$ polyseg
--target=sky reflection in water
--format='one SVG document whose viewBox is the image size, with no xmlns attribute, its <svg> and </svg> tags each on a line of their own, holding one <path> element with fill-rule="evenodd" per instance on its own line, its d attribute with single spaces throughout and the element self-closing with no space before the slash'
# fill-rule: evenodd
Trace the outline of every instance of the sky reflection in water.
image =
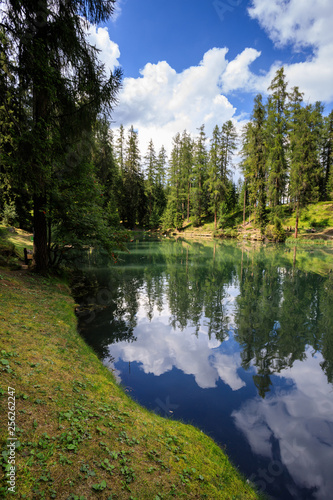
<svg viewBox="0 0 333 500">
<path fill-rule="evenodd" d="M 333 335 L 331 316 L 333 278 L 305 272 L 298 267 L 314 266 L 305 254 L 299 253 L 300 266 L 293 266 L 294 255 L 288 250 L 242 249 L 235 247 L 185 245 L 137 242 L 130 255 L 124 255 L 126 263 L 106 286 L 113 292 L 112 305 L 87 327 L 82 320 L 84 334 L 136 400 L 147 407 L 165 415 L 191 422 L 206 432 L 222 445 L 226 444 L 228 454 L 234 462 L 260 489 L 276 499 L 331 499 L 333 487 L 333 386 L 328 381 L 332 374 Z M 332 256 L 323 254 L 321 258 L 325 271 Z M 121 340 L 120 320 L 126 325 L 126 340 Z"/>
</svg>

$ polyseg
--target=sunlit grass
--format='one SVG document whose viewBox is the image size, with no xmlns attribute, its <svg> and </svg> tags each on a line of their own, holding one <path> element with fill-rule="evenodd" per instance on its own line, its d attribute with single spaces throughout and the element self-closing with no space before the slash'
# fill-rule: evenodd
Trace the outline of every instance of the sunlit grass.
<svg viewBox="0 0 333 500">
<path fill-rule="evenodd" d="M 32 233 L 27 232 L 18 228 L 12 228 L 12 232 L 10 232 L 9 228 L 4 226 L 0 224 L 0 241 L 8 241 L 9 243 L 13 243 L 20 254 L 23 258 L 23 249 L 26 248 L 30 250 L 33 248 L 33 237 Z"/>
<path fill-rule="evenodd" d="M 259 498 L 231 465 L 223 451 L 209 438 L 193 427 L 160 417 L 142 408 L 129 398 L 115 382 L 112 375 L 77 333 L 73 301 L 66 286 L 57 279 L 40 278 L 24 271 L 12 272 L 2 268 L 0 272 L 0 293 L 1 365 L 0 399 L 2 408 L 0 419 L 1 439 L 1 452 L 6 451 L 7 435 L 7 386 L 14 387 L 16 392 L 16 433 L 20 443 L 16 453 L 18 498 L 68 498 L 167 499 L 171 498 L 250 499 Z M 6 497 L 6 485 L 2 479 L 0 496 Z M 6 462 L 2 454 L 2 471 Z"/>
</svg>

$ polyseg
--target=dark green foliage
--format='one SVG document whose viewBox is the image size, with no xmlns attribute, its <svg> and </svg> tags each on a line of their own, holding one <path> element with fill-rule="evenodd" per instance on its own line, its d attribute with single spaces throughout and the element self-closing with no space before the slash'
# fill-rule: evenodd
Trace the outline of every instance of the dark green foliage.
<svg viewBox="0 0 333 500">
<path fill-rule="evenodd" d="M 159 227 L 166 204 L 166 200 L 164 187 L 166 166 L 167 159 L 166 152 L 163 146 L 160 151 L 158 157 L 156 157 L 155 149 L 152 140 L 151 140 L 149 144 L 147 153 L 145 157 L 146 168 L 145 173 L 145 191 L 147 202 L 147 210 L 144 218 L 146 226 L 154 229 Z"/>
<path fill-rule="evenodd" d="M 137 133 L 131 125 L 128 135 L 125 152 L 124 172 L 122 180 L 123 198 L 123 203 L 121 207 L 121 218 L 125 226 L 125 227 L 132 228 L 137 224 L 141 225 L 143 222 L 146 209 L 146 198 L 144 190 L 144 181 L 141 169 L 141 159 L 138 144 L 138 138 Z"/>
<path fill-rule="evenodd" d="M 2 168 L 12 187 L 20 192 L 26 189 L 33 204 L 34 248 L 36 267 L 38 271 L 45 272 L 48 266 L 50 236 L 47 229 L 58 209 L 54 201 L 62 181 L 69 183 L 71 172 L 64 163 L 68 158 L 68 149 L 75 151 L 73 144 L 81 140 L 83 134 L 90 134 L 98 113 L 114 104 L 122 73 L 118 69 L 107 79 L 102 66 L 98 61 L 96 50 L 87 43 L 81 18 L 93 23 L 107 20 L 114 10 L 114 1 L 104 2 L 100 0 L 84 3 L 80 1 L 66 2 L 53 2 L 51 11 L 46 0 L 36 2 L 7 0 L 1 25 L 10 36 L 11 43 L 15 49 L 11 53 L 1 37 L 5 56 L 0 64 L 8 68 L 7 77 L 1 80 L 1 85 L 8 94 L 6 115 L 14 115 L 13 125 L 7 124 L 6 129 L 10 136 L 15 128 L 15 140 L 7 137 L 6 142 L 1 144 Z M 69 179 L 59 179 L 69 174 Z M 8 147 L 11 153 L 9 158 Z"/>
<path fill-rule="evenodd" d="M 267 111 L 267 134 L 268 156 L 269 169 L 268 178 L 268 195 L 272 208 L 283 202 L 283 197 L 285 193 L 287 178 L 287 169 L 288 167 L 286 159 L 287 137 L 288 121 L 287 108 L 286 104 L 288 95 L 287 90 L 287 84 L 285 80 L 284 68 L 282 66 L 277 72 L 269 88 L 271 94 L 268 100 Z"/>
<path fill-rule="evenodd" d="M 268 239 L 277 242 L 282 242 L 286 240 L 286 233 L 282 226 L 282 223 L 280 218 L 276 216 L 274 216 L 274 220 L 273 224 L 268 224 L 266 227 L 265 234 Z"/>
<path fill-rule="evenodd" d="M 110 227 L 119 227 L 120 219 L 118 208 L 120 196 L 120 188 L 121 178 L 115 158 L 113 144 L 113 136 L 106 119 L 97 121 L 94 129 L 95 133 L 93 148 L 93 162 L 95 166 L 97 180 L 101 188 L 102 205 L 105 217 L 107 222 Z"/>
<path fill-rule="evenodd" d="M 207 179 L 208 155 L 206 148 L 206 137 L 204 129 L 204 124 L 199 129 L 199 134 L 197 139 L 194 144 L 192 179 L 192 200 L 193 198 L 192 206 L 193 222 L 194 226 L 200 226 L 202 216 L 207 213 L 208 204 Z"/>
<path fill-rule="evenodd" d="M 301 207 L 310 201 L 314 202 L 319 200 L 319 187 L 321 182 L 322 174 L 320 160 L 320 143 L 322 127 L 322 110 L 319 102 L 314 106 L 308 105 L 305 107 L 301 107 L 301 97 L 297 89 L 294 89 L 294 103 L 292 109 L 292 117 L 290 137 L 290 194 L 296 208 L 296 218 L 295 237 L 297 237 L 299 214 Z"/>
<path fill-rule="evenodd" d="M 320 190 L 321 194 L 321 199 L 333 199 L 333 109 L 328 116 L 324 118 L 323 129 L 323 145 L 321 154 L 321 158 L 323 169 L 323 178 L 322 185 Z"/>
<path fill-rule="evenodd" d="M 220 226 L 223 226 L 223 222 L 227 213 L 234 210 L 236 202 L 236 193 L 233 185 L 231 181 L 231 176 L 232 158 L 237 146 L 237 135 L 236 130 L 231 120 L 229 120 L 222 125 L 220 133 L 218 133 L 218 129 L 215 128 L 215 136 L 217 140 L 217 157 L 218 163 L 217 176 L 215 179 L 215 188 L 218 193 L 216 200 L 218 201 L 219 219 Z M 215 150 L 216 146 L 215 139 L 212 145 L 213 153 L 213 157 L 216 153 Z M 210 170 L 209 182 L 211 182 L 211 178 L 212 170 Z"/>
<path fill-rule="evenodd" d="M 10 204 L 5 203 L 1 214 L 2 218 L 2 222 L 6 225 L 13 225 L 15 220 L 17 216 L 15 205 L 13 201 L 9 203 Z"/>
<path fill-rule="evenodd" d="M 266 191 L 267 181 L 267 169 L 266 164 L 267 160 L 266 133 L 265 126 L 266 115 L 264 106 L 262 102 L 262 97 L 260 94 L 255 97 L 252 119 L 247 125 L 244 131 L 243 138 L 243 148 L 242 153 L 243 157 L 242 168 L 244 176 L 247 182 L 247 188 L 249 195 L 250 204 L 254 207 L 256 221 L 259 227 L 263 228 L 266 222 L 266 201 L 267 195 Z"/>
</svg>

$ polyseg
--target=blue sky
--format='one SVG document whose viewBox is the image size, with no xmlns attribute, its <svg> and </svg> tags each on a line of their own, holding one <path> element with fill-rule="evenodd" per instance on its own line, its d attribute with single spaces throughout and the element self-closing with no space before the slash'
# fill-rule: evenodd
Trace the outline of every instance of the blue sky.
<svg viewBox="0 0 333 500">
<path fill-rule="evenodd" d="M 305 102 L 323 101 L 326 114 L 333 108 L 333 5 L 331 0 L 167 0 L 119 0 L 113 22 L 90 29 L 90 41 L 101 49 L 100 57 L 109 69 L 121 64 L 124 74 L 123 87 L 119 95 L 119 103 L 113 114 L 115 128 L 122 123 L 127 129 L 132 123 L 139 132 L 140 147 L 143 154 L 151 137 L 157 150 L 163 144 L 170 151 L 173 136 L 185 129 L 195 135 L 200 124 L 205 124 L 206 135 L 210 138 L 213 127 L 231 118 L 239 131 L 251 115 L 254 95 L 260 92 L 266 95 L 267 89 L 276 71 L 283 64 L 290 90 L 296 84 L 304 94 Z"/>
</svg>

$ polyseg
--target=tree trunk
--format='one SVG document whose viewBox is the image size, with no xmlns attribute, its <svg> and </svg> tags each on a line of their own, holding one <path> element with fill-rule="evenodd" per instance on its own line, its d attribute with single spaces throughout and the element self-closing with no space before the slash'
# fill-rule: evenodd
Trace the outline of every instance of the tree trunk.
<svg viewBox="0 0 333 500">
<path fill-rule="evenodd" d="M 217 228 L 217 210 L 215 207 L 214 216 L 214 225 L 216 231 Z"/>
<path fill-rule="evenodd" d="M 296 214 L 295 231 L 295 239 L 297 238 L 298 232 L 299 213 L 299 197 L 298 197 L 296 210 Z"/>
<path fill-rule="evenodd" d="M 47 228 L 47 224 L 45 212 L 46 201 L 46 197 L 41 195 L 34 195 L 34 215 L 33 219 L 34 225 L 34 259 L 37 272 L 41 273 L 45 273 L 47 271 L 48 263 Z"/>
<path fill-rule="evenodd" d="M 246 211 L 246 188 L 244 191 L 244 197 L 243 212 L 243 227 L 245 227 Z"/>
<path fill-rule="evenodd" d="M 188 192 L 187 209 L 187 222 L 189 222 L 190 206 L 190 183 L 188 183 Z"/>
<path fill-rule="evenodd" d="M 52 262 L 51 261 L 51 254 L 52 236 L 52 222 L 50 217 L 47 222 L 48 230 L 48 249 L 47 247 L 48 253 L 48 263 Z"/>
<path fill-rule="evenodd" d="M 295 268 L 296 263 L 296 259 L 297 249 L 296 244 L 294 247 L 293 262 L 293 268 Z"/>
<path fill-rule="evenodd" d="M 36 65 L 33 81 L 33 118 L 35 131 L 39 136 L 39 143 L 43 145 L 47 145 L 48 133 L 47 127 L 48 115 L 48 110 L 50 98 L 49 94 L 48 83 L 45 78 L 45 68 L 49 66 L 49 61 L 47 49 L 48 44 L 47 15 L 48 11 L 47 0 L 40 0 L 38 4 L 39 12 L 36 12 L 36 20 L 39 14 L 42 14 L 43 18 L 41 22 L 37 24 L 37 31 L 34 40 L 34 53 L 39 54 L 43 61 L 43 65 Z M 33 197 L 33 207 L 34 213 L 33 217 L 34 229 L 34 259 L 37 272 L 44 273 L 47 271 L 48 263 L 48 245 L 46 211 L 47 202 L 45 188 L 45 173 L 40 165 L 44 166 L 46 159 L 45 151 L 38 151 L 39 158 L 33 158 L 33 166 L 38 173 L 39 181 L 35 186 L 35 191 Z"/>
<path fill-rule="evenodd" d="M 201 177 L 200 175 L 199 182 L 199 222 L 201 225 Z"/>
</svg>

